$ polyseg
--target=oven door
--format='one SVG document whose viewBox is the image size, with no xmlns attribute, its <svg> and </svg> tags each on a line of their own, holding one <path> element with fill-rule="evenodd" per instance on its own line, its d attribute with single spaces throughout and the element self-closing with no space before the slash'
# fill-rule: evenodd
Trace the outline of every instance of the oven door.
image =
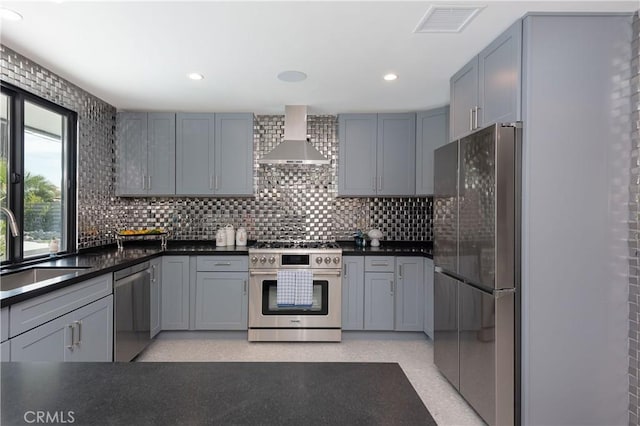
<svg viewBox="0 0 640 426">
<path fill-rule="evenodd" d="M 313 271 L 313 302 L 311 307 L 302 307 L 290 306 L 282 307 L 277 305 L 277 271 L 252 271 L 250 278 L 249 301 L 249 328 L 341 328 L 341 283 L 340 270 L 334 271 Z"/>
</svg>

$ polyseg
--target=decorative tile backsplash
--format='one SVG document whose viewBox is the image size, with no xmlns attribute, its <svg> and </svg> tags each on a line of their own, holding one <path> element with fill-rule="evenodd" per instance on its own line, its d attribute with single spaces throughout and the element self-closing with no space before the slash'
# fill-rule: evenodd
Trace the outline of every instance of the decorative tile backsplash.
<svg viewBox="0 0 640 426">
<path fill-rule="evenodd" d="M 329 115 L 308 117 L 308 131 L 311 143 L 332 161 L 328 166 L 260 166 L 254 162 L 255 197 L 245 198 L 209 198 L 197 197 L 121 198 L 115 196 L 115 108 L 5 46 L 0 45 L 1 79 L 77 112 L 79 123 L 78 204 L 78 248 L 89 248 L 115 242 L 114 233 L 121 228 L 166 227 L 173 239 L 213 239 L 217 228 L 227 223 L 246 227 L 249 239 L 307 239 L 318 240 L 349 239 L 355 229 L 378 227 L 386 240 L 432 240 L 432 200 L 427 197 L 403 198 L 337 198 L 337 117 Z M 276 146 L 284 136 L 284 115 L 267 115 L 255 117 L 254 159 L 258 158 Z"/>
</svg>

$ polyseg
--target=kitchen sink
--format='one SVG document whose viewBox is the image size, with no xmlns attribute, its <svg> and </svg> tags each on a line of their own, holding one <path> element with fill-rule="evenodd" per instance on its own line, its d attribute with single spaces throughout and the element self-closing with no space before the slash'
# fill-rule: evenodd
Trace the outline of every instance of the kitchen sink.
<svg viewBox="0 0 640 426">
<path fill-rule="evenodd" d="M 18 288 L 27 285 L 43 281 L 60 276 L 74 274 L 87 268 L 79 267 L 47 267 L 35 267 L 24 271 L 3 275 L 0 279 L 0 291 L 6 291 Z"/>
</svg>

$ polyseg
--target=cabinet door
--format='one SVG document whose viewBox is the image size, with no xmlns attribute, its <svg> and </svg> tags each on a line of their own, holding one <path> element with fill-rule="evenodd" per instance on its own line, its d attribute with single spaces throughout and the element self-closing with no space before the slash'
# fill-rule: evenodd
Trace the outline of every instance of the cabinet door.
<svg viewBox="0 0 640 426">
<path fill-rule="evenodd" d="M 450 131 L 449 136 L 451 141 L 458 139 L 462 136 L 471 132 L 475 125 L 472 115 L 474 108 L 478 106 L 478 57 L 476 56 L 450 79 Z"/>
<path fill-rule="evenodd" d="M 343 270 L 342 295 L 342 330 L 363 330 L 364 326 L 364 257 L 359 256 L 355 257 L 349 256 L 343 256 Z"/>
<path fill-rule="evenodd" d="M 198 272 L 196 277 L 195 314 L 195 329 L 202 330 L 247 330 L 248 317 L 248 273 L 242 273 Z"/>
<path fill-rule="evenodd" d="M 364 326 L 365 330 L 394 330 L 394 309 L 395 277 L 393 272 L 389 273 L 365 273 L 365 295 L 364 299 L 365 303 L 364 310 Z"/>
<path fill-rule="evenodd" d="M 162 290 L 162 257 L 154 259 L 150 262 L 151 274 L 150 297 L 151 297 L 150 304 L 150 337 L 152 338 L 156 336 L 161 330 L 162 321 L 161 317 L 162 295 L 161 288 Z"/>
<path fill-rule="evenodd" d="M 434 282 L 433 284 L 434 276 L 434 267 L 432 259 L 424 258 L 424 281 L 425 285 L 424 292 L 424 325 L 423 332 L 433 340 L 434 336 L 433 332 L 434 326 Z"/>
<path fill-rule="evenodd" d="M 404 113 L 402 114 L 378 114 L 377 161 L 377 195 L 386 196 L 415 196 L 415 158 L 416 148 L 415 113 Z"/>
<path fill-rule="evenodd" d="M 215 124 L 214 113 L 178 113 L 177 117 L 176 132 L 176 195 L 212 195 L 214 191 L 214 140 L 215 136 L 214 129 Z"/>
<path fill-rule="evenodd" d="M 175 113 L 148 113 L 148 124 L 147 179 L 147 194 L 152 195 L 175 195 Z"/>
<path fill-rule="evenodd" d="M 522 20 L 518 21 L 496 39 L 478 55 L 479 72 L 479 101 L 478 122 L 480 128 L 497 122 L 513 122 L 519 120 L 521 116 L 521 65 L 522 43 Z"/>
<path fill-rule="evenodd" d="M 124 112 L 117 115 L 117 170 L 116 195 L 120 196 L 135 195 L 146 195 L 147 159 L 147 113 L 135 112 Z"/>
<path fill-rule="evenodd" d="M 253 126 L 254 122 L 252 113 L 242 113 L 240 114 L 215 114 L 215 149 L 214 192 L 218 195 L 253 195 Z"/>
<path fill-rule="evenodd" d="M 449 141 L 449 106 L 417 113 L 416 122 L 416 195 L 432 195 L 434 192 L 434 150 L 444 145 Z"/>
<path fill-rule="evenodd" d="M 164 256 L 162 266 L 162 295 L 161 312 L 162 324 L 161 326 L 163 330 L 187 330 L 189 326 L 189 256 Z"/>
<path fill-rule="evenodd" d="M 402 331 L 423 331 L 424 325 L 424 280 L 423 276 L 424 270 L 423 261 L 423 257 L 396 257 L 397 278 L 396 276 L 397 288 L 395 299 L 396 304 L 395 309 L 395 330 Z"/>
<path fill-rule="evenodd" d="M 11 361 L 26 361 L 59 362 L 68 361 L 74 349 L 72 332 L 73 326 L 73 313 L 69 313 L 10 339 Z"/>
<path fill-rule="evenodd" d="M 72 325 L 75 327 L 74 332 L 74 347 L 68 354 L 67 360 L 77 362 L 109 362 L 113 361 L 113 296 L 110 295 L 77 310 L 72 313 Z"/>
<path fill-rule="evenodd" d="M 375 195 L 377 183 L 376 176 L 377 122 L 377 114 L 344 114 L 339 116 L 338 121 L 339 147 L 338 172 L 338 196 L 366 196 Z"/>
</svg>

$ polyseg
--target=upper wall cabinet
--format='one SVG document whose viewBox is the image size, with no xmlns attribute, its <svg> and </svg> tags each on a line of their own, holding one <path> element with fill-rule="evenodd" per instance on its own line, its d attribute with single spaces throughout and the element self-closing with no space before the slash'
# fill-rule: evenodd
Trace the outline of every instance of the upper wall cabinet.
<svg viewBox="0 0 640 426">
<path fill-rule="evenodd" d="M 176 163 L 176 195 L 213 196 L 232 196 L 253 195 L 253 113 L 234 114 L 192 113 L 178 113 L 177 118 Z"/>
<path fill-rule="evenodd" d="M 445 144 L 449 141 L 449 106 L 444 107 L 422 112 L 418 112 L 416 116 L 416 195 L 430 195 L 434 193 L 433 181 L 434 165 L 434 150 Z"/>
<path fill-rule="evenodd" d="M 451 94 L 450 115 L 450 140 L 455 140 L 479 128 L 498 122 L 513 122 L 521 119 L 521 79 L 522 35 L 522 20 L 515 23 L 455 74 L 451 77 L 450 84 Z"/>
<path fill-rule="evenodd" d="M 116 195 L 123 196 L 175 195 L 175 114 L 169 113 L 122 112 L 117 115 L 117 144 L 118 166 Z"/>
<path fill-rule="evenodd" d="M 339 145 L 339 157 L 338 196 L 392 196 L 415 195 L 415 113 L 404 113 L 402 114 L 341 114 L 338 119 Z"/>
</svg>

